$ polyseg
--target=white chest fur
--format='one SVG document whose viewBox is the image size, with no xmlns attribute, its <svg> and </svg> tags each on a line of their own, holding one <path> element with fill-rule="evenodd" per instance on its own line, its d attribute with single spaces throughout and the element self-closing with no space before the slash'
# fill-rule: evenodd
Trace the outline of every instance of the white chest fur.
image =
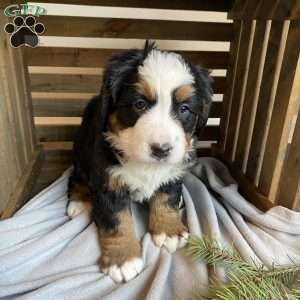
<svg viewBox="0 0 300 300">
<path fill-rule="evenodd" d="M 149 164 L 135 163 L 129 162 L 121 165 L 112 167 L 109 169 L 109 173 L 112 178 L 118 179 L 121 183 L 126 185 L 130 190 L 133 200 L 140 202 L 147 201 L 158 188 L 162 185 L 180 178 L 184 175 L 185 171 L 185 166 L 182 164 L 175 165 L 159 164 Z"/>
</svg>

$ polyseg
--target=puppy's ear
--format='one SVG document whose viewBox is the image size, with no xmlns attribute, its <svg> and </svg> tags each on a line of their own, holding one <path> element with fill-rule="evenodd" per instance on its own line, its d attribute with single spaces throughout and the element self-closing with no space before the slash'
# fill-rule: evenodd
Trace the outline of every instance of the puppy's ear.
<svg viewBox="0 0 300 300">
<path fill-rule="evenodd" d="M 107 120 L 108 114 L 113 105 L 117 103 L 118 97 L 122 84 L 126 83 L 126 81 L 130 75 L 134 75 L 137 74 L 138 65 L 142 65 L 144 60 L 153 49 L 155 49 L 155 42 L 151 42 L 147 40 L 143 49 L 132 49 L 128 51 L 121 53 L 111 57 L 106 66 L 105 71 L 103 77 L 103 81 L 101 91 L 101 114 L 102 120 Z"/>
<path fill-rule="evenodd" d="M 198 66 L 191 66 L 191 69 L 194 76 L 195 80 L 196 93 L 198 98 L 201 103 L 200 110 L 198 115 L 198 119 L 196 127 L 196 133 L 199 134 L 206 124 L 209 116 L 212 100 L 213 91 L 211 86 L 212 86 L 213 79 L 212 79 L 210 75 L 210 71 L 206 69 L 201 66 L 197 65 Z"/>
</svg>

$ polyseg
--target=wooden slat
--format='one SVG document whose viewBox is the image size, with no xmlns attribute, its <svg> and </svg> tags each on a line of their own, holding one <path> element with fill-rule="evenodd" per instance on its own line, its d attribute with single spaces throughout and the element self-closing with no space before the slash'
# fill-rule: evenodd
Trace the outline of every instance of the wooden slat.
<svg viewBox="0 0 300 300">
<path fill-rule="evenodd" d="M 281 20 L 290 19 L 293 9 L 298 1 L 299 0 L 279 0 L 278 2 L 277 0 L 276 6 L 271 16 L 273 20 Z"/>
<path fill-rule="evenodd" d="M 257 208 L 264 212 L 266 212 L 273 207 L 274 207 L 274 204 L 265 196 L 259 191 L 252 181 L 251 181 L 237 168 L 235 166 L 229 165 L 229 169 L 232 175 L 237 181 L 239 186 L 239 190 L 244 197 Z"/>
<path fill-rule="evenodd" d="M 9 218 L 10 217 L 29 200 L 30 200 L 32 191 L 41 171 L 41 166 L 43 162 L 43 154 L 40 147 L 37 147 L 29 161 L 29 162 L 24 170 L 20 179 L 17 183 L 12 193 L 11 194 L 10 199 L 3 211 L 1 215 L 1 219 Z"/>
<path fill-rule="evenodd" d="M 148 8 L 167 9 L 190 10 L 197 10 L 220 11 L 229 11 L 232 5 L 233 1 L 229 0 L 204 0 L 200 1 L 194 0 L 188 0 L 184 1 L 180 0 L 163 0 L 165 1 L 157 0 L 109 0 L 111 1 L 103 0 L 64 0 L 60 1 L 56 0 L 49 0 L 45 1 L 33 0 L 32 2 L 40 2 L 54 3 L 67 4 L 88 5 L 125 7 L 131 7 Z"/>
<path fill-rule="evenodd" d="M 277 4 L 280 0 L 261 0 L 259 5 L 256 10 L 255 17 L 260 20 L 272 19 L 272 16 Z"/>
<path fill-rule="evenodd" d="M 226 90 L 224 96 L 222 110 L 222 117 L 220 123 L 220 138 L 218 146 L 219 152 L 223 154 L 224 153 L 225 145 L 227 139 L 228 127 L 229 125 L 232 106 L 232 100 L 233 94 L 235 87 L 236 82 L 238 79 L 236 76 L 237 64 L 240 46 L 241 36 L 242 30 L 241 21 L 235 21 L 233 25 L 235 29 L 235 36 L 230 46 L 230 54 L 229 67 L 227 73 L 226 79 L 227 81 L 227 85 Z"/>
<path fill-rule="evenodd" d="M 117 19 L 105 18 L 67 17 L 63 16 L 43 16 L 39 19 L 44 24 L 46 29 L 44 35 L 55 36 L 82 37 L 95 37 L 118 38 L 153 39 L 186 40 L 226 41 L 230 41 L 232 36 L 232 23 L 185 22 L 158 20 Z"/>
<path fill-rule="evenodd" d="M 255 27 L 253 23 L 249 21 L 242 21 L 241 25 L 242 27 L 242 33 L 241 37 L 239 53 L 238 57 L 236 75 L 236 82 L 234 88 L 232 99 L 230 120 L 228 128 L 227 138 L 225 146 L 225 158 L 228 162 L 232 162 L 234 158 L 235 147 L 236 139 L 238 133 L 238 129 L 240 125 L 240 120 L 241 112 L 243 105 L 244 95 L 247 79 L 250 60 L 249 58 L 251 54 L 254 31 Z"/>
<path fill-rule="evenodd" d="M 42 92 L 81 92 L 96 93 L 100 91 L 100 85 L 102 80 L 101 76 L 72 75 L 48 74 L 31 74 L 30 77 L 31 85 L 31 89 L 34 93 L 35 91 Z"/>
<path fill-rule="evenodd" d="M 82 116 L 83 111 L 89 100 L 90 99 L 39 99 L 37 98 L 33 100 L 34 110 L 34 116 L 39 117 L 77 117 Z M 221 115 L 222 106 L 222 102 L 214 102 L 211 108 L 210 117 L 213 118 L 219 118 Z"/>
<path fill-rule="evenodd" d="M 287 157 L 285 161 L 279 185 L 279 191 L 277 197 L 277 204 L 287 207 L 291 209 L 296 209 L 300 211 L 300 110 L 299 110 L 295 128 L 292 141 L 288 151 Z"/>
<path fill-rule="evenodd" d="M 291 14 L 290 18 L 293 20 L 298 20 L 299 22 L 300 18 L 300 1 L 297 1 L 291 12 Z"/>
<path fill-rule="evenodd" d="M 240 170 L 245 171 L 253 129 L 257 105 L 258 97 L 260 89 L 261 81 L 268 41 L 271 24 L 271 21 L 257 21 L 256 24 L 253 46 L 250 62 L 250 69 L 247 81 L 245 96 L 241 118 L 235 159 L 235 163 Z"/>
<path fill-rule="evenodd" d="M 265 1 L 263 0 L 247 0 L 245 4 L 243 9 L 242 14 L 239 15 L 240 18 L 244 20 L 252 20 L 256 17 L 255 16 L 256 11 L 259 6 L 261 1 Z"/>
<path fill-rule="evenodd" d="M 34 92 L 79 92 L 96 93 L 100 91 L 100 87 L 102 79 L 102 76 L 78 75 L 72 75 L 50 74 L 30 74 L 31 86 L 31 90 Z M 214 77 L 213 87 L 214 93 L 220 94 L 224 93 L 226 82 L 225 77 Z"/>
<path fill-rule="evenodd" d="M 36 126 L 37 136 L 40 142 L 48 142 L 67 141 L 71 141 L 73 140 L 75 135 L 78 128 L 78 126 L 70 125 L 64 125 L 60 126 L 52 125 L 38 125 L 40 126 Z M 217 126 L 207 126 L 203 131 L 201 135 L 200 139 L 204 141 L 213 141 L 218 140 L 219 134 L 219 127 Z"/>
<path fill-rule="evenodd" d="M 255 122 L 250 149 L 246 174 L 249 179 L 256 183 L 258 179 L 262 162 L 262 160 L 265 148 L 266 138 L 266 133 L 268 132 L 273 105 L 282 61 L 285 47 L 286 39 L 289 26 L 289 22 L 272 21 L 269 41 L 262 78 L 263 86 L 260 91 Z"/>
<path fill-rule="evenodd" d="M 278 187 L 278 183 L 287 147 L 289 134 L 291 126 L 291 121 L 295 112 L 295 102 L 299 100 L 296 95 L 300 87 L 299 83 L 300 69 L 299 50 L 300 52 L 300 27 L 295 23 L 291 21 L 290 29 L 288 35 L 284 57 L 281 69 L 279 81 L 269 130 L 264 158 L 259 183 L 259 189 L 273 201 L 274 201 Z"/>
<path fill-rule="evenodd" d="M 40 47 L 30 49 L 26 47 L 26 52 L 29 66 L 49 66 L 72 67 L 103 67 L 111 56 L 125 50 L 117 49 L 86 49 L 62 48 Z M 201 64 L 210 69 L 226 69 L 228 62 L 228 52 L 210 52 L 204 51 L 200 52 L 192 51 L 176 51 L 194 64 Z"/>
<path fill-rule="evenodd" d="M 228 16 L 231 19 L 235 19 L 233 20 L 239 19 L 236 17 L 241 15 L 246 4 L 246 1 L 244 0 L 235 0 L 231 10 L 229 11 Z"/>
</svg>

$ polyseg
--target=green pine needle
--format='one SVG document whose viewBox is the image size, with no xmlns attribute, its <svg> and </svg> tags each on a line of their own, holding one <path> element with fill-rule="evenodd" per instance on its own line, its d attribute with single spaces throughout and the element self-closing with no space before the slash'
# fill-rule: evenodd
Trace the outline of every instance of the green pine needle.
<svg viewBox="0 0 300 300">
<path fill-rule="evenodd" d="M 201 260 L 205 262 L 210 266 L 216 267 L 218 265 L 225 266 L 228 283 L 221 283 L 213 279 L 211 289 L 212 295 L 209 299 L 218 300 L 300 300 L 300 287 L 294 288 L 295 283 L 300 283 L 299 279 L 300 275 L 300 268 L 294 262 L 292 266 L 286 266 L 282 267 L 278 266 L 268 269 L 264 266 L 259 266 L 258 264 L 245 262 L 238 253 L 232 250 L 222 248 L 216 240 L 208 237 L 200 238 L 191 236 L 187 244 L 186 253 L 196 260 Z M 196 293 L 195 293 L 188 299 L 193 300 L 200 300 L 207 299 Z"/>
</svg>

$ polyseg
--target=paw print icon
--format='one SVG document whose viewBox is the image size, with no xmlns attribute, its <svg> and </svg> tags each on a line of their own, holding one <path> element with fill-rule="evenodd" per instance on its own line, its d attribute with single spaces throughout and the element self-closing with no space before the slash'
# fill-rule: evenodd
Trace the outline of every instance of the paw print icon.
<svg viewBox="0 0 300 300">
<path fill-rule="evenodd" d="M 24 45 L 31 47 L 36 47 L 39 42 L 39 35 L 43 33 L 45 29 L 44 24 L 36 22 L 36 19 L 32 16 L 27 16 L 24 20 L 24 17 L 20 16 L 16 16 L 11 23 L 7 23 L 4 28 L 5 32 L 11 35 L 10 39 L 11 43 L 11 46 L 17 48 Z"/>
</svg>

